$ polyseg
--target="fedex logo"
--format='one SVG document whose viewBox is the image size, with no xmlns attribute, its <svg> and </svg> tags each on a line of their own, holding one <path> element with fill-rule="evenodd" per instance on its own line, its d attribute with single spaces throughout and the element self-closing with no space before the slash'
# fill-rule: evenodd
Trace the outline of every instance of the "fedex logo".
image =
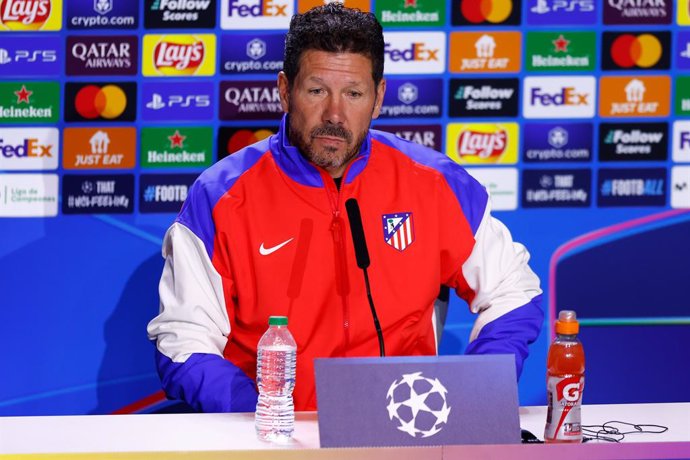
<svg viewBox="0 0 690 460">
<path fill-rule="evenodd" d="M 404 50 L 392 49 L 391 43 L 386 43 L 385 46 L 384 52 L 392 62 L 403 61 L 439 61 L 438 53 L 439 49 L 430 49 L 425 47 L 425 43 L 412 43 L 410 47 Z"/>
<path fill-rule="evenodd" d="M 221 27 L 224 29 L 242 30 L 253 29 L 287 29 L 289 25 L 289 21 L 294 13 L 294 2 L 291 0 L 223 0 L 221 4 Z"/>
<path fill-rule="evenodd" d="M 595 102 L 596 95 L 595 90 L 595 77 L 569 77 L 565 83 L 563 77 L 527 77 L 524 81 L 524 92 L 526 96 L 523 100 L 523 115 L 527 118 L 589 118 L 594 116 Z"/>
<path fill-rule="evenodd" d="M 260 0 L 256 1 L 236 0 L 229 0 L 229 13 L 231 16 L 236 14 L 241 17 L 277 16 L 282 16 L 287 17 L 287 11 L 288 4 L 279 0 Z"/>
<path fill-rule="evenodd" d="M 427 73 L 442 73 L 445 69 L 445 34 L 441 32 L 426 32 L 411 34 L 407 32 L 390 32 L 384 34 L 385 45 L 384 52 L 386 73 L 390 74 Z"/>
<path fill-rule="evenodd" d="M 679 120 L 674 122 L 673 127 L 673 138 L 672 157 L 675 162 L 690 162 L 690 120 Z"/>
<path fill-rule="evenodd" d="M 3 139 L 0 139 L 0 151 L 3 156 L 8 158 L 15 157 L 52 157 L 52 145 L 48 145 L 40 144 L 38 139 L 34 138 L 24 139 L 23 143 L 17 145 L 5 144 L 3 143 Z"/>
<path fill-rule="evenodd" d="M 59 133 L 57 128 L 0 128 L 0 170 L 31 170 L 56 169 L 58 160 Z"/>
<path fill-rule="evenodd" d="M 571 87 L 563 87 L 560 92 L 553 94 L 544 92 L 542 88 L 537 87 L 531 89 L 531 104 L 535 105 L 538 101 L 542 106 L 557 105 L 587 105 L 589 94 L 576 92 L 575 88 Z"/>
</svg>

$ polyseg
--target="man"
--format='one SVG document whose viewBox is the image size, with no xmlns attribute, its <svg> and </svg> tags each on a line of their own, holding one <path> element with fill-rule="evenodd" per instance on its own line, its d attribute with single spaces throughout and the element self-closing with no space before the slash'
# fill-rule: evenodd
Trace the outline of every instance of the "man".
<svg viewBox="0 0 690 460">
<path fill-rule="evenodd" d="M 378 117 L 386 88 L 383 76 L 384 45 L 382 29 L 373 15 L 347 9 L 336 2 L 293 17 L 286 39 L 284 71 L 277 77 L 284 117 L 278 134 L 229 156 L 204 172 L 193 186 L 179 216 L 166 234 L 163 250 L 166 262 L 160 285 L 161 313 L 148 326 L 149 337 L 157 341 L 157 365 L 167 396 L 185 401 L 203 412 L 255 410 L 256 347 L 271 315 L 286 315 L 298 347 L 295 410 L 316 409 L 313 369 L 314 357 L 378 356 L 379 347 L 361 271 L 357 267 L 344 204 L 349 197 L 358 199 L 371 261 L 369 277 L 388 355 L 435 355 L 437 351 L 433 306 L 441 284 L 455 289 L 478 315 L 467 353 L 514 353 L 519 373 L 529 344 L 537 338 L 542 322 L 540 282 L 527 265 L 529 256 L 523 246 L 513 243 L 507 228 L 490 216 L 487 192 L 459 166 L 441 154 L 369 128 L 372 118 Z"/>
</svg>

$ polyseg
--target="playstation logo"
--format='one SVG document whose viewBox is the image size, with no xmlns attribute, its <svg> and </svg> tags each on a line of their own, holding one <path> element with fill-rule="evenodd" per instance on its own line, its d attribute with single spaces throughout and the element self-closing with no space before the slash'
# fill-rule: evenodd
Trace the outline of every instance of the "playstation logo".
<svg viewBox="0 0 690 460">
<path fill-rule="evenodd" d="M 265 56 L 267 47 L 265 42 L 257 38 L 256 38 L 247 43 L 246 52 L 248 57 L 252 59 L 257 60 Z"/>
<path fill-rule="evenodd" d="M 146 108 L 154 110 L 158 110 L 163 108 L 167 105 L 163 102 L 162 98 L 163 99 L 161 95 L 157 93 L 153 93 L 152 98 L 152 100 L 147 103 L 146 104 Z"/>
<path fill-rule="evenodd" d="M 113 0 L 94 0 L 93 4 L 93 8 L 95 12 L 101 15 L 107 14 L 112 10 L 113 6 Z"/>
<path fill-rule="evenodd" d="M 0 48 L 0 65 L 3 65 L 12 62 L 12 60 L 9 56 L 9 52 L 5 49 L 4 48 Z"/>
<path fill-rule="evenodd" d="M 685 49 L 680 52 L 681 57 L 688 58 L 690 58 L 690 42 L 686 42 L 685 47 L 686 45 Z"/>
<path fill-rule="evenodd" d="M 418 97 L 418 88 L 413 84 L 408 82 L 400 86 L 398 90 L 398 99 L 405 104 L 410 104 L 416 101 Z"/>
<path fill-rule="evenodd" d="M 546 0 L 537 0 L 537 4 L 530 9 L 531 12 L 539 14 L 544 14 L 550 12 L 550 9 L 548 5 L 548 1 Z"/>
</svg>

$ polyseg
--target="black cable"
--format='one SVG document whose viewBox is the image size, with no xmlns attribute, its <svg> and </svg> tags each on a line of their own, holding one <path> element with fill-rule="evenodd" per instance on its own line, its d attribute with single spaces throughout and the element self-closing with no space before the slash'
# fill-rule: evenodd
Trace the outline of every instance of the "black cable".
<svg viewBox="0 0 690 460">
<path fill-rule="evenodd" d="M 656 434 L 660 434 L 668 431 L 668 427 L 654 424 L 638 424 L 614 420 L 608 421 L 601 425 L 582 425 L 583 438 L 583 442 L 594 441 L 620 442 L 624 439 L 626 435 L 638 433 Z M 633 427 L 633 431 L 623 431 L 612 424 L 616 424 Z M 650 428 L 655 428 L 658 430 L 650 430 Z M 584 437 L 585 434 L 591 437 Z"/>
<path fill-rule="evenodd" d="M 385 349 L 383 336 L 382 331 L 376 311 L 374 306 L 373 299 L 371 294 L 368 273 L 366 268 L 363 268 L 365 283 L 366 292 L 375 327 L 379 344 L 380 356 L 385 358 Z"/>
</svg>

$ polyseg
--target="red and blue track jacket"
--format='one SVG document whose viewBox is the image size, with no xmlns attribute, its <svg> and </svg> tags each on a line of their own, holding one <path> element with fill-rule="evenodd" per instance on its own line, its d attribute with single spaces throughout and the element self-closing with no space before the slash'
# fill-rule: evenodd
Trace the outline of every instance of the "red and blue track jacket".
<svg viewBox="0 0 690 460">
<path fill-rule="evenodd" d="M 313 358 L 322 357 L 378 356 L 379 348 L 361 270 L 357 267 L 344 202 L 353 196 L 359 202 L 371 263 L 368 272 L 388 356 L 437 354 L 434 305 L 441 284 L 453 288 L 477 316 L 467 353 L 514 353 L 519 373 L 529 344 L 537 338 L 543 319 L 539 281 L 528 265 L 529 255 L 523 246 L 513 242 L 507 228 L 490 215 L 487 191 L 463 169 L 443 154 L 372 129 L 355 160 L 348 167 L 339 190 L 328 173 L 307 161 L 287 139 L 286 116 L 277 134 L 226 157 L 199 175 L 174 223 L 167 232 L 162 246 L 165 265 L 160 284 L 160 313 L 148 326 L 149 337 L 156 341 L 158 370 L 167 395 L 207 412 L 254 411 L 256 402 L 256 347 L 271 315 L 288 315 L 290 329 L 297 343 L 297 371 L 294 397 L 296 410 L 316 410 Z"/>
</svg>

